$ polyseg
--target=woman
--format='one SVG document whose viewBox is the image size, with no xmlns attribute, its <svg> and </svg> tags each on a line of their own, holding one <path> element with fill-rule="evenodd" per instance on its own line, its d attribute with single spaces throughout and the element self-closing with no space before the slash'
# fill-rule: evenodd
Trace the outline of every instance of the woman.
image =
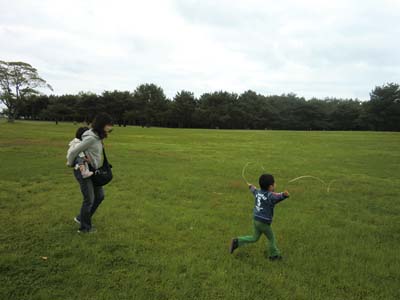
<svg viewBox="0 0 400 300">
<path fill-rule="evenodd" d="M 92 129 L 85 132 L 82 136 L 82 142 L 72 150 L 67 157 L 69 166 L 73 166 L 76 158 L 80 152 L 84 152 L 86 155 L 91 166 L 95 169 L 97 169 L 103 165 L 103 141 L 112 130 L 113 124 L 111 117 L 107 113 L 102 113 L 97 115 L 92 124 Z M 104 199 L 104 194 L 103 187 L 94 185 L 91 178 L 92 177 L 84 178 L 79 170 L 74 170 L 74 176 L 79 183 L 81 192 L 83 196 L 83 201 L 80 213 L 74 220 L 80 224 L 79 233 L 88 233 L 93 231 L 91 219 L 98 207 Z"/>
</svg>

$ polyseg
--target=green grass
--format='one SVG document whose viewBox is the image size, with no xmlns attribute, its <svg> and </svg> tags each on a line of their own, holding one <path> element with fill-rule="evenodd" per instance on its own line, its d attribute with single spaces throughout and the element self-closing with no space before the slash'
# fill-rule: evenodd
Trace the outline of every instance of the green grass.
<svg viewBox="0 0 400 300">
<path fill-rule="evenodd" d="M 98 233 L 82 236 L 76 233 L 77 228 L 72 219 L 78 212 L 81 201 L 79 189 L 70 169 L 65 166 L 67 143 L 73 136 L 77 125 L 63 123 L 19 122 L 8 124 L 2 121 L 0 127 L 0 299 L 272 299 L 400 299 L 400 273 L 400 133 L 189 130 L 129 127 L 115 129 L 106 144 L 115 175 L 113 182 L 105 188 L 106 198 L 94 218 Z M 278 190 L 283 189 L 290 179 L 303 175 L 315 175 L 328 182 L 335 179 L 330 192 L 317 180 L 306 179 L 287 185 L 292 197 L 276 207 L 273 229 L 285 260 L 271 263 L 264 257 L 265 237 L 255 244 L 241 248 L 233 255 L 228 255 L 228 245 L 231 237 L 251 233 L 253 200 L 241 177 L 242 168 L 246 162 L 254 162 L 248 167 L 246 175 L 254 184 L 262 171 L 261 165 L 275 176 Z"/>
</svg>

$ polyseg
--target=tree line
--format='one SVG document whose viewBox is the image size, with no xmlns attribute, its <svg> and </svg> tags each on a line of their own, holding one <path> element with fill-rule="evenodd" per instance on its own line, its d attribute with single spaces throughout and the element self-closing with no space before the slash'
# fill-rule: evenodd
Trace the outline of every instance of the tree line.
<svg viewBox="0 0 400 300">
<path fill-rule="evenodd" d="M 203 94 L 196 98 L 192 92 L 183 90 L 177 93 L 171 100 L 167 98 L 162 88 L 154 84 L 142 84 L 133 91 L 105 91 L 100 94 L 86 93 L 59 95 L 46 95 L 35 92 L 29 94 L 29 88 L 25 88 L 25 94 L 17 99 L 15 95 L 8 95 L 3 91 L 0 95 L 0 99 L 5 103 L 4 98 L 16 105 L 7 107 L 4 112 L 9 118 L 34 120 L 90 122 L 98 112 L 108 112 L 119 126 L 134 125 L 146 127 L 152 126 L 186 128 L 259 129 L 312 130 L 363 130 L 400 131 L 400 85 L 395 83 L 389 83 L 374 88 L 371 92 L 369 101 L 360 101 L 356 99 L 339 99 L 335 98 L 319 99 L 315 98 L 307 100 L 294 94 L 272 95 L 266 96 L 250 90 L 240 94 L 221 91 Z M 33 76 L 34 79 L 39 80 L 36 84 L 48 84 L 38 76 Z"/>
<path fill-rule="evenodd" d="M 167 99 L 161 87 L 151 84 L 140 85 L 133 93 L 128 91 L 106 91 L 99 95 L 91 93 L 80 93 L 76 95 L 33 95 L 26 98 L 18 113 L 19 118 L 35 120 L 90 122 L 98 112 L 108 112 L 118 125 L 158 126 L 163 127 L 194 128 L 249 129 L 325 130 L 367 130 L 400 131 L 400 90 L 399 85 L 391 83 L 374 89 L 370 95 L 370 100 L 363 102 L 351 99 L 313 99 L 307 100 L 292 94 L 265 96 L 249 90 L 239 95 L 223 91 L 203 94 L 197 99 L 191 91 L 179 91 L 173 99 Z"/>
</svg>

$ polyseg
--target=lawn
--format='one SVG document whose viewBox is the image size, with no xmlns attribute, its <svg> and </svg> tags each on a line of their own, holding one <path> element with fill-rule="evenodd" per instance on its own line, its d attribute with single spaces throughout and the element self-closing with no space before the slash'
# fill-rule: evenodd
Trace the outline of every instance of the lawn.
<svg viewBox="0 0 400 300">
<path fill-rule="evenodd" d="M 65 161 L 67 146 L 78 126 L 70 123 L 18 122 L 11 124 L 1 121 L 0 129 L 0 299 L 272 299 L 400 299 L 400 133 L 358 132 L 234 131 L 117 127 L 105 142 L 109 159 L 113 165 L 115 179 L 105 188 L 106 198 L 93 219 L 98 232 L 81 236 L 72 218 L 78 213 L 81 201 L 79 187 Z M 258 243 L 238 249 L 232 256 L 227 252 L 231 237 L 251 233 L 253 200 L 242 178 L 242 168 L 247 162 L 251 162 L 246 171 L 246 178 L 254 184 L 264 169 L 275 175 L 278 190 L 288 189 L 292 196 L 276 207 L 273 228 L 284 259 L 278 262 L 266 260 L 266 240 L 263 236 Z M 289 180 L 303 175 L 312 175 L 332 183 L 328 194 L 327 186 L 310 177 L 287 184 Z"/>
</svg>

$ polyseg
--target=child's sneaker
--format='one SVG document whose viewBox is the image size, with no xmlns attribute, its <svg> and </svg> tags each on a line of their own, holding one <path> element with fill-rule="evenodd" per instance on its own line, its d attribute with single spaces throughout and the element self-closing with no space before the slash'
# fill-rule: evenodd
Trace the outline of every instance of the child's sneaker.
<svg viewBox="0 0 400 300">
<path fill-rule="evenodd" d="M 91 177 L 94 173 L 88 170 L 84 170 L 86 171 L 81 172 L 82 178 L 85 178 L 83 179 Z"/>
<path fill-rule="evenodd" d="M 278 255 L 274 255 L 276 256 L 271 256 L 270 255 L 269 260 L 273 261 L 278 260 L 282 260 L 282 256 Z"/>
<path fill-rule="evenodd" d="M 232 239 L 230 247 L 230 253 L 231 255 L 234 251 L 234 250 L 238 248 L 238 240 L 239 239 L 236 238 Z"/>
</svg>

